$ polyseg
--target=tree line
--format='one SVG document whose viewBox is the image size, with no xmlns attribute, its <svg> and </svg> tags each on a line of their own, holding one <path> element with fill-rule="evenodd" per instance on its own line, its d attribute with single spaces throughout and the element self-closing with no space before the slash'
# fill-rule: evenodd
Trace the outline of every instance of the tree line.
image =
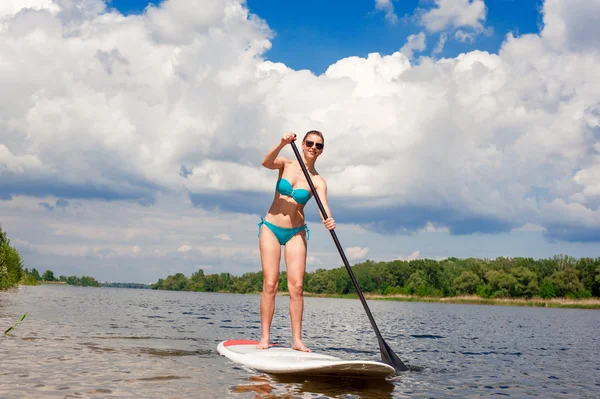
<svg viewBox="0 0 600 399">
<path fill-rule="evenodd" d="M 353 265 L 352 270 L 362 291 L 366 293 L 389 295 L 399 294 L 420 296 L 449 297 L 464 295 L 476 295 L 483 298 L 549 298 L 558 297 L 581 298 L 600 297 L 600 258 L 576 258 L 565 255 L 558 255 L 550 258 L 540 259 L 517 257 L 513 258 L 501 257 L 494 259 L 465 258 L 461 259 L 453 257 L 442 260 L 422 259 L 408 261 L 400 260 L 377 262 L 370 260 Z M 182 273 L 171 275 L 152 284 L 152 289 L 212 292 L 257 293 L 262 291 L 262 272 L 251 272 L 236 276 L 229 273 L 205 274 L 201 268 L 188 278 Z M 303 287 L 305 292 L 318 294 L 342 295 L 356 293 L 345 266 L 332 269 L 320 269 L 306 273 Z M 278 292 L 287 292 L 287 275 L 283 270 L 279 278 Z"/>
<path fill-rule="evenodd" d="M 47 269 L 41 277 L 38 271 L 34 268 L 31 273 L 36 280 L 40 282 L 60 282 L 65 283 L 69 285 L 75 286 L 92 287 L 100 287 L 101 285 L 95 278 L 88 276 L 83 276 L 79 277 L 74 275 L 70 276 L 66 276 L 62 275 L 57 278 L 54 275 L 54 271 Z"/>
<path fill-rule="evenodd" d="M 0 290 L 3 290 L 22 284 L 36 285 L 37 281 L 31 277 L 26 268 L 24 268 L 24 264 L 18 251 L 10 245 L 10 240 L 0 225 Z"/>
</svg>

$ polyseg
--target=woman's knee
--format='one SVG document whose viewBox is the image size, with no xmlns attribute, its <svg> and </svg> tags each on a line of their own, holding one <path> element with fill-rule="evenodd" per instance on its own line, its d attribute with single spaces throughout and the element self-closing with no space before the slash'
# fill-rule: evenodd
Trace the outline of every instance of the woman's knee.
<svg viewBox="0 0 600 399">
<path fill-rule="evenodd" d="M 303 295 L 303 282 L 301 281 L 288 281 L 288 291 L 291 298 L 295 298 L 300 297 Z"/>
<path fill-rule="evenodd" d="M 278 280 L 264 280 L 263 283 L 263 291 L 265 294 L 274 296 L 277 292 L 278 288 Z"/>
</svg>

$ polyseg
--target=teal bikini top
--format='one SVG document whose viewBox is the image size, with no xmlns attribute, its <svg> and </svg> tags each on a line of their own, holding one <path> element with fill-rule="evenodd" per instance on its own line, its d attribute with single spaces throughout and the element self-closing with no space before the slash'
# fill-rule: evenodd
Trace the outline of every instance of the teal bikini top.
<svg viewBox="0 0 600 399">
<path fill-rule="evenodd" d="M 277 181 L 276 190 L 283 195 L 289 196 L 293 198 L 296 202 L 303 205 L 307 203 L 310 199 L 310 192 L 305 189 L 294 189 L 289 181 L 284 178 Z"/>
</svg>

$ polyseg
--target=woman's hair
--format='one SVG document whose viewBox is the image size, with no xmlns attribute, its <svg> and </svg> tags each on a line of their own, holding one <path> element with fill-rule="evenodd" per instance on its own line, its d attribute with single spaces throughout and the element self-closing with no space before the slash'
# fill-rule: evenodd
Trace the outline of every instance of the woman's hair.
<svg viewBox="0 0 600 399">
<path fill-rule="evenodd" d="M 316 130 L 311 130 L 306 133 L 303 139 L 303 143 L 309 135 L 313 134 L 319 136 L 323 141 L 323 145 L 324 143 L 324 138 L 322 133 Z"/>
</svg>

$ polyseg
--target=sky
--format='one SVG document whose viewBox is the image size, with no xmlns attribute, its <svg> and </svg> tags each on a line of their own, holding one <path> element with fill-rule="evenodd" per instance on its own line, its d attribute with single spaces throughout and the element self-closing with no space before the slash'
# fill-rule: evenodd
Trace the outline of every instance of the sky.
<svg viewBox="0 0 600 399">
<path fill-rule="evenodd" d="M 336 233 L 351 264 L 368 260 L 522 257 L 547 258 L 560 254 L 578 257 L 598 257 L 600 245 L 600 20 L 600 0 L 406 0 L 273 2 L 264 0 L 167 0 L 151 4 L 137 0 L 8 0 L 0 5 L 0 222 L 28 268 L 51 269 L 55 275 L 88 275 L 102 281 L 151 283 L 175 273 L 242 273 L 260 271 L 257 226 L 271 204 L 277 173 L 261 166 L 262 157 L 288 130 L 301 134 L 313 128 L 324 132 L 326 147 L 316 167 L 327 183 L 329 205 L 337 224 Z M 314 199 L 305 208 L 310 234 L 307 271 L 339 267 L 343 263 L 328 231 L 321 225 Z M 281 155 L 295 157 L 289 147 Z"/>
</svg>

